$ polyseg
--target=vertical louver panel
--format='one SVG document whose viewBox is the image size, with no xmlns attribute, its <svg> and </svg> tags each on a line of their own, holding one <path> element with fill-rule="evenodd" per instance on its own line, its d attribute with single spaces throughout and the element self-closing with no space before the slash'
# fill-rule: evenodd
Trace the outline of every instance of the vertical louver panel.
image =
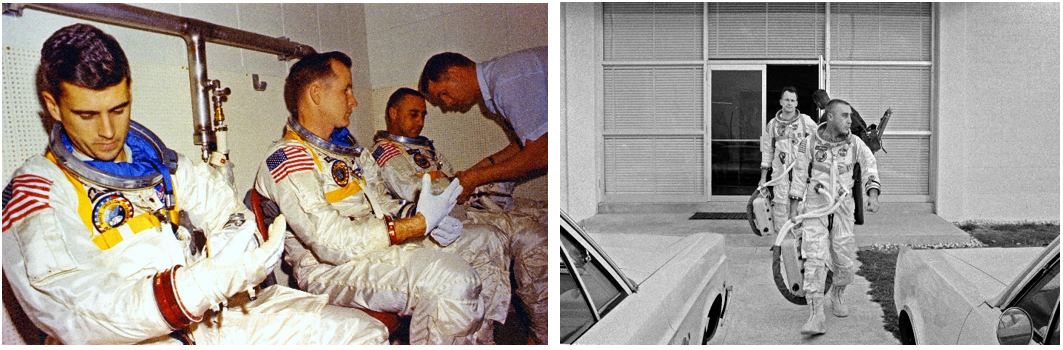
<svg viewBox="0 0 1063 350">
<path fill-rule="evenodd" d="M 701 3 L 604 3 L 603 7 L 604 17 L 604 60 L 702 60 L 703 11 Z"/>
<path fill-rule="evenodd" d="M 766 58 L 781 59 L 814 59 L 823 53 L 824 41 L 824 5 L 820 3 L 708 3 L 708 54 L 710 59 L 762 59 Z"/>
<path fill-rule="evenodd" d="M 868 124 L 877 124 L 886 108 L 892 107 L 894 113 L 886 130 L 923 131 L 930 131 L 931 68 L 925 67 L 871 66 L 853 67 L 834 67 L 831 71 L 830 97 L 849 101 L 860 113 Z"/>
<path fill-rule="evenodd" d="M 836 60 L 918 61 L 931 61 L 931 35 L 932 29 L 931 4 L 927 3 L 831 3 L 831 59 Z"/>
<path fill-rule="evenodd" d="M 885 149 L 888 153 L 881 151 L 875 153 L 882 184 L 882 193 L 890 195 L 929 195 L 929 138 L 922 138 L 886 137 L 882 142 Z"/>
<path fill-rule="evenodd" d="M 606 136 L 604 140 L 605 172 L 605 181 L 604 186 L 606 195 L 642 194 L 705 195 L 704 178 L 705 165 L 703 153 L 704 147 L 702 137 L 662 136 Z"/>
<path fill-rule="evenodd" d="M 703 71 L 702 67 L 646 67 L 640 68 L 613 67 L 604 69 L 604 126 L 606 131 L 675 130 L 703 130 L 704 88 Z"/>
</svg>

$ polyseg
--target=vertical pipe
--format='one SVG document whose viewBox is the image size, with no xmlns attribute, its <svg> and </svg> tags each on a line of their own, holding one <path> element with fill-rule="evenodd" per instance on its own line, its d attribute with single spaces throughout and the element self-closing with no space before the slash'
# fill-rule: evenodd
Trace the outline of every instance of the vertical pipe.
<svg viewBox="0 0 1063 350">
<path fill-rule="evenodd" d="M 212 133 L 212 127 L 209 104 L 209 93 L 206 86 L 208 81 L 207 72 L 205 46 L 205 41 L 199 28 L 190 27 L 183 37 L 186 42 L 188 54 L 189 78 L 195 130 L 194 135 L 194 143 L 202 146 L 202 159 L 206 162 L 209 156 Z"/>
</svg>

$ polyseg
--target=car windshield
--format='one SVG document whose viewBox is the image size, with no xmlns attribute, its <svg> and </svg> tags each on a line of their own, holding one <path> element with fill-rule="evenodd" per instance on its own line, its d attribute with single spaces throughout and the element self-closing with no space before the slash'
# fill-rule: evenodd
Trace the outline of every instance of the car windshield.
<svg viewBox="0 0 1063 350">
<path fill-rule="evenodd" d="M 602 265 L 585 247 L 577 243 L 562 225 L 562 238 L 564 258 L 561 275 L 561 321 L 562 341 L 569 344 L 573 341 L 595 322 L 593 306 L 602 317 L 609 310 L 622 294 L 620 285 L 615 281 L 609 278 Z M 588 303 L 586 294 L 589 294 L 593 304 Z M 580 288 L 581 282 L 585 291 Z"/>
<path fill-rule="evenodd" d="M 1050 265 L 1038 278 L 1031 282 L 1027 290 L 1016 302 L 1014 306 L 1021 308 L 1030 316 L 1031 322 L 1035 332 L 1033 340 L 1038 343 L 1044 343 L 1052 317 L 1059 299 L 1059 263 L 1058 259 L 1048 265 Z"/>
</svg>

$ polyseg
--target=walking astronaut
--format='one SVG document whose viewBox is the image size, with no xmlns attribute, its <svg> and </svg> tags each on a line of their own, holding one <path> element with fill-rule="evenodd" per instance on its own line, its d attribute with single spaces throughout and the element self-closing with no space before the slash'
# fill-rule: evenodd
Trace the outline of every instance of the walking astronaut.
<svg viewBox="0 0 1063 350">
<path fill-rule="evenodd" d="M 132 100 L 130 68 L 124 53 L 115 39 L 90 25 L 77 24 L 57 30 L 43 45 L 40 68 L 46 87 L 40 93 L 49 115 L 56 120 L 46 155 L 33 157 L 16 170 L 3 195 L 3 268 L 16 298 L 34 324 L 58 342 L 69 344 L 160 343 L 242 344 L 298 343 L 317 344 L 386 343 L 387 333 L 384 325 L 362 312 L 327 305 L 327 298 L 276 285 L 255 292 L 251 287 L 261 282 L 281 259 L 284 221 L 281 217 L 270 227 L 269 239 L 263 240 L 246 208 L 235 198 L 233 190 L 215 169 L 170 151 L 151 131 L 130 120 Z"/>
<path fill-rule="evenodd" d="M 293 65 L 285 84 L 285 102 L 292 116 L 285 127 L 283 138 L 271 146 L 256 175 L 255 189 L 265 197 L 275 201 L 292 229 L 285 241 L 288 253 L 286 258 L 301 289 L 314 293 L 328 294 L 331 304 L 411 315 L 410 342 L 414 344 L 459 344 L 492 342 L 491 324 L 482 320 L 504 318 L 510 299 L 508 265 L 499 233 L 487 225 L 463 226 L 461 222 L 448 216 L 462 187 L 457 183 L 451 184 L 438 195 L 423 192 L 416 205 L 395 200 L 387 194 L 380 171 L 369 152 L 364 152 L 347 130 L 351 109 L 358 104 L 353 95 L 349 56 L 339 52 L 308 55 Z"/>
<path fill-rule="evenodd" d="M 475 192 L 464 205 L 457 205 L 451 216 L 468 218 L 464 222 L 491 224 L 504 232 L 508 255 L 513 261 L 513 273 L 516 283 L 516 293 L 520 296 L 533 323 L 548 324 L 548 312 L 546 303 L 548 290 L 546 271 L 548 257 L 544 248 L 548 243 L 545 205 L 523 198 L 513 198 L 510 193 L 498 193 Z M 382 169 L 382 173 L 390 193 L 397 198 L 412 202 L 416 200 L 421 190 L 421 177 L 427 174 L 432 178 L 432 192 L 437 193 L 448 187 L 455 175 L 453 168 L 441 152 L 436 149 L 432 140 L 420 135 L 423 128 L 426 111 L 425 99 L 419 91 L 401 87 L 392 94 L 385 109 L 387 130 L 380 130 L 374 137 L 373 155 Z"/>
<path fill-rule="evenodd" d="M 766 125 L 760 139 L 761 161 L 761 174 L 758 187 L 765 192 L 764 197 L 771 198 L 772 226 L 774 232 L 778 232 L 785 222 L 793 216 L 793 210 L 795 205 L 788 196 L 791 186 L 792 169 L 795 163 L 798 143 L 803 139 L 815 131 L 816 123 L 807 115 L 801 113 L 796 109 L 797 103 L 797 93 L 796 88 L 789 86 L 783 88 L 779 102 L 782 108 Z M 770 181 L 766 179 L 769 169 L 773 177 Z M 766 187 L 771 187 L 771 195 L 768 196 Z"/>
<path fill-rule="evenodd" d="M 789 195 L 804 201 L 802 212 L 817 212 L 836 208 L 827 215 L 806 218 L 802 222 L 802 240 L 801 253 L 805 258 L 803 287 L 811 309 L 809 318 L 800 332 L 807 334 L 822 334 L 826 332 L 824 310 L 824 286 L 828 268 L 833 272 L 833 285 L 830 295 L 833 314 L 839 317 L 847 317 L 849 312 L 843 301 L 844 289 L 852 282 L 855 271 L 856 245 L 853 233 L 855 204 L 852 195 L 854 165 L 859 163 L 863 170 L 861 178 L 868 199 L 867 210 L 874 213 L 879 207 L 880 182 L 875 156 L 860 138 L 850 133 L 851 107 L 844 100 L 832 100 L 826 104 L 823 122 L 812 135 L 805 138 L 797 147 L 798 158 L 793 170 L 793 179 Z"/>
</svg>

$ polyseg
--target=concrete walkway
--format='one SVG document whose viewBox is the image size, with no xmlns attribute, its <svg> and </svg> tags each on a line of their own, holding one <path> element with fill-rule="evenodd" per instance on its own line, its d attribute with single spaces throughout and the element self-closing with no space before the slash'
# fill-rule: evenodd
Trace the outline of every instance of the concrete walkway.
<svg viewBox="0 0 1063 350">
<path fill-rule="evenodd" d="M 614 233 L 644 233 L 683 236 L 698 232 L 714 232 L 726 235 L 727 250 L 734 293 L 723 323 L 712 344 L 899 344 L 892 334 L 884 330 L 882 306 L 870 300 L 868 281 L 859 275 L 847 289 L 845 299 L 851 309 L 849 318 L 837 318 L 831 314 L 830 306 L 826 306 L 828 334 L 809 338 L 798 332 L 808 315 L 808 307 L 789 303 L 779 293 L 772 280 L 770 247 L 776 238 L 755 236 L 745 220 L 688 220 L 694 212 L 645 214 L 633 213 L 596 215 L 583 221 L 583 227 L 590 232 L 603 234 Z M 867 213 L 865 225 L 856 225 L 856 239 L 859 246 L 877 244 L 923 244 L 967 242 L 971 237 L 950 223 L 933 214 L 893 212 Z"/>
</svg>

